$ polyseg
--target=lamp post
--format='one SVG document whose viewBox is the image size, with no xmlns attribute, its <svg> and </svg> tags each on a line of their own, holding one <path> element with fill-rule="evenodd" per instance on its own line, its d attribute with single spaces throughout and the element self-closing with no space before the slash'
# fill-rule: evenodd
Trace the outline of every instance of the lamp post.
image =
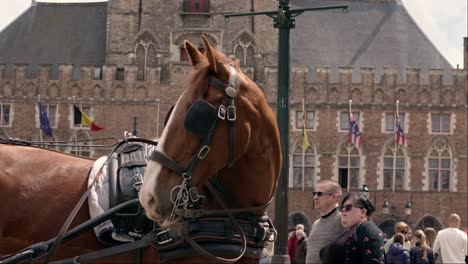
<svg viewBox="0 0 468 264">
<path fill-rule="evenodd" d="M 278 187 L 275 194 L 275 222 L 278 232 L 278 236 L 274 246 L 274 255 L 272 258 L 272 263 L 289 263 L 290 261 L 287 253 L 288 231 L 288 195 L 289 177 L 288 173 L 289 169 L 289 101 L 290 67 L 290 29 L 295 27 L 295 17 L 306 11 L 320 10 L 341 9 L 347 12 L 349 5 L 344 5 L 328 6 L 320 7 L 293 9 L 290 8 L 290 0 L 278 0 L 279 5 L 278 10 L 244 13 L 233 13 L 223 15 L 227 20 L 229 17 L 242 16 L 265 15 L 273 18 L 273 26 L 278 29 L 279 34 L 278 51 L 278 84 L 277 107 L 277 121 L 280 134 L 282 158 L 282 163 L 280 175 L 278 182 Z"/>
<path fill-rule="evenodd" d="M 366 184 L 364 183 L 361 189 L 360 190 L 359 194 L 362 196 L 367 197 L 365 198 L 369 199 L 369 190 Z"/>
<path fill-rule="evenodd" d="M 410 200 L 407 200 L 407 202 L 405 206 L 405 211 L 404 209 L 405 214 L 407 217 L 408 219 L 409 217 L 412 213 L 412 204 Z"/>
<path fill-rule="evenodd" d="M 386 215 L 390 214 L 390 206 L 387 200 L 385 198 L 384 202 L 382 212 L 385 216 Z"/>
</svg>

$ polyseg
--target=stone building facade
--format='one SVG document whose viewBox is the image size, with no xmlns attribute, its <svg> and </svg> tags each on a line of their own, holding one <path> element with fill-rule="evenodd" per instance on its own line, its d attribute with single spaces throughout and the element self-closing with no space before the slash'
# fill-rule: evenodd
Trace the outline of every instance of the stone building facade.
<svg viewBox="0 0 468 264">
<path fill-rule="evenodd" d="M 193 0 L 169 1 L 114 0 L 102 3 L 68 4 L 36 3 L 0 34 L 0 136 L 30 140 L 61 141 L 94 139 L 105 137 L 121 138 L 125 129 L 144 138 L 158 137 L 165 115 L 184 89 L 186 77 L 190 69 L 182 42 L 187 39 L 203 48 L 200 35 L 205 34 L 215 46 L 232 58 L 239 59 L 244 72 L 262 88 L 272 107 L 276 110 L 277 80 L 277 33 L 272 24 L 272 19 L 265 16 L 223 18 L 225 12 L 251 12 L 277 9 L 277 1 Z M 302 52 L 303 38 L 292 36 L 292 57 L 290 99 L 290 150 L 289 207 L 291 226 L 302 221 L 308 227 L 318 215 L 313 209 L 312 188 L 321 179 L 332 179 L 340 182 L 346 191 L 359 191 L 364 183 L 370 190 L 369 196 L 376 206 L 375 220 L 388 234 L 396 220 L 406 220 L 415 228 L 433 226 L 439 229 L 445 227 L 449 213 L 456 212 L 467 222 L 467 97 L 468 91 L 466 59 L 464 69 L 452 69 L 430 42 L 421 36 L 419 48 L 433 51 L 418 55 L 403 44 L 396 48 L 398 55 L 386 54 L 384 43 L 373 50 L 367 38 L 346 63 L 342 61 L 347 55 L 342 46 L 337 50 L 322 44 L 317 49 L 328 49 L 329 64 L 323 63 L 321 55 L 311 55 L 320 65 L 304 61 L 314 50 Z M 55 56 L 53 50 L 48 50 L 50 60 L 37 58 L 38 51 L 27 45 L 22 51 L 20 43 L 10 42 L 34 10 L 36 17 L 47 17 L 51 9 L 72 17 L 94 12 L 102 18 L 92 26 L 101 28 L 96 41 L 94 54 L 85 53 L 91 48 L 73 47 L 81 57 Z M 376 15 L 383 14 L 378 20 L 387 19 L 389 29 L 394 18 L 399 23 L 410 19 L 397 0 L 352 1 L 345 2 Z M 348 143 L 349 99 L 363 137 L 363 144 L 359 149 Z M 73 125 L 73 104 L 80 106 L 103 130 L 92 133 L 88 128 Z M 54 135 L 50 138 L 40 133 L 37 106 L 38 99 L 45 105 L 53 124 Z M 395 146 L 394 117 L 397 99 L 402 123 L 408 142 L 408 147 Z M 60 151 L 93 156 L 105 154 L 110 148 L 81 147 L 59 147 Z M 306 129 L 311 147 L 302 153 L 302 109 L 304 103 L 307 114 Z M 308 30 L 298 26 L 308 22 L 299 20 L 294 35 L 310 35 Z M 321 24 L 312 37 L 318 39 L 329 35 Z M 370 36 L 377 40 L 390 30 L 382 26 L 378 34 L 374 29 Z M 63 18 L 64 30 L 77 30 L 67 18 Z M 404 210 L 408 200 L 412 205 L 411 215 L 406 215 Z M 385 199 L 391 207 L 388 214 L 382 213 Z M 44 35 L 36 36 L 32 31 L 31 38 L 55 38 Z M 52 28 L 47 34 L 66 34 Z M 91 39 L 94 33 L 84 30 L 84 35 Z M 408 30 L 418 30 L 409 22 Z M 395 192 L 391 191 L 395 174 Z M 323 0 L 313 0 L 319 4 L 328 2 Z M 399 56 L 398 64 L 390 60 Z M 275 210 L 273 205 L 269 210 L 271 216 Z M 332 28 L 338 36 L 340 28 Z M 465 38 L 465 59 L 468 48 Z M 350 16 L 357 15 L 350 9 Z M 297 1 L 299 8 L 303 1 Z"/>
</svg>

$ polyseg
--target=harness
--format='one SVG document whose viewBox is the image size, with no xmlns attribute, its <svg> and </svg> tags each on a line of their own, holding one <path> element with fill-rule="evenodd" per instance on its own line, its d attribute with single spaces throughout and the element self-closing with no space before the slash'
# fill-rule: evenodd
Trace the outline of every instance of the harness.
<svg viewBox="0 0 468 264">
<path fill-rule="evenodd" d="M 230 193 L 226 191 L 216 178 L 212 177 L 204 185 L 222 209 L 212 210 L 199 208 L 204 200 L 192 183 L 192 171 L 208 153 L 220 120 L 228 121 L 229 137 L 229 159 L 226 167 L 231 167 L 234 163 L 235 125 L 236 115 L 235 99 L 237 95 L 237 71 L 231 66 L 230 80 L 228 84 L 210 75 L 209 83 L 224 93 L 223 101 L 218 109 L 201 98 L 191 105 L 186 115 L 184 123 L 185 128 L 202 139 L 202 143 L 187 166 L 183 166 L 161 152 L 154 149 L 149 158 L 172 170 L 182 177 L 182 183 L 171 190 L 171 200 L 174 206 L 169 220 L 173 220 L 176 215 L 181 216 L 185 219 L 166 228 L 156 227 L 148 233 L 142 232 L 134 236 L 136 241 L 115 246 L 53 263 L 82 263 L 146 247 L 150 245 L 158 250 L 162 261 L 198 255 L 202 255 L 218 262 L 233 263 L 245 256 L 259 257 L 267 243 L 276 241 L 277 232 L 268 216 L 259 217 L 254 213 L 265 209 L 271 201 L 263 205 L 245 208 L 241 208 Z M 39 257 L 44 252 L 49 252 L 48 258 L 53 254 L 60 242 L 68 240 L 97 225 L 111 219 L 115 225 L 128 227 L 118 216 L 128 216 L 127 212 L 132 212 L 140 206 L 136 197 L 141 179 L 133 176 L 138 174 L 143 175 L 145 164 L 141 161 L 139 152 L 131 144 L 120 152 L 121 163 L 110 162 L 111 170 L 124 171 L 131 167 L 126 173 L 133 177 L 119 177 L 111 194 L 114 207 L 96 219 L 92 219 L 69 231 L 65 232 L 79 208 L 89 193 L 89 188 L 65 222 L 56 238 L 33 245 L 0 263 L 15 263 L 21 260 Z M 113 152 L 125 143 L 132 142 L 155 144 L 147 140 L 134 138 L 124 141 L 117 145 Z M 129 214 L 139 219 L 140 211 Z M 219 256 L 238 256 L 234 258 L 225 258 Z M 141 225 L 148 231 L 146 222 Z M 224 198 L 230 203 L 225 203 Z"/>
</svg>

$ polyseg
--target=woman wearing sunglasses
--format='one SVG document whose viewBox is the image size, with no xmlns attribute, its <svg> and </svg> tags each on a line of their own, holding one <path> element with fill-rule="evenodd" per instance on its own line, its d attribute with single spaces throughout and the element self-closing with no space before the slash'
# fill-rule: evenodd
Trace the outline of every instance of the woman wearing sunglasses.
<svg viewBox="0 0 468 264">
<path fill-rule="evenodd" d="M 320 251 L 320 258 L 323 263 L 332 264 L 344 263 L 348 264 L 355 263 L 384 263 L 383 246 L 384 244 L 383 233 L 370 219 L 370 215 L 375 211 L 374 207 L 366 197 L 353 193 L 347 195 L 342 202 L 340 208 L 342 214 L 341 223 L 345 227 L 346 231 L 341 234 L 335 241 L 329 244 Z"/>
</svg>

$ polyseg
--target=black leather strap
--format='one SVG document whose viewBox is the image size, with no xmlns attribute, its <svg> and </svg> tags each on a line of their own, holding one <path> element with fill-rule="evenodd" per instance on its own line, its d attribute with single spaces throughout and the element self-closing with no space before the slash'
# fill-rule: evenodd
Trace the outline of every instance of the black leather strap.
<svg viewBox="0 0 468 264">
<path fill-rule="evenodd" d="M 92 252 L 71 258 L 63 260 L 52 262 L 49 264 L 68 264 L 85 263 L 96 260 L 130 251 L 137 249 L 143 248 L 148 246 L 149 244 L 147 237 L 141 239 L 134 242 L 126 243 L 116 246 L 97 251 Z"/>
<path fill-rule="evenodd" d="M 179 175 L 180 175 L 185 172 L 185 168 L 181 166 L 176 162 L 172 159 L 168 157 L 163 153 L 157 150 L 154 150 L 150 156 L 149 159 L 153 161 L 155 161 L 172 170 L 178 174 Z"/>
</svg>

